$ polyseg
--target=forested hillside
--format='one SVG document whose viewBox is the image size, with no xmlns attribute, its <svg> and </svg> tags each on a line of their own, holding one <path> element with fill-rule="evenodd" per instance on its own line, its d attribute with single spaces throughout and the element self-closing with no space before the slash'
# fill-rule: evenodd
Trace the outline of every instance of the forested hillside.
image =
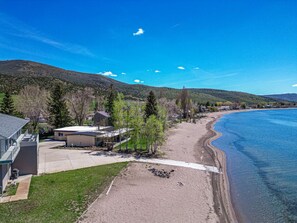
<svg viewBox="0 0 297 223">
<path fill-rule="evenodd" d="M 265 95 L 265 97 L 266 97 L 277 100 L 286 101 L 297 102 L 297 94 L 295 93 L 291 93 L 289 94 L 279 94 L 269 95 Z"/>
<path fill-rule="evenodd" d="M 152 89 L 158 97 L 165 97 L 169 99 L 174 99 L 179 95 L 181 90 L 177 89 L 161 87 L 161 88 L 135 84 L 132 85 L 121 82 L 115 80 L 101 75 L 84 73 L 66 70 L 48 65 L 29 61 L 19 60 L 11 60 L 7 61 L 0 61 L 0 92 L 3 92 L 8 87 L 15 93 L 25 86 L 30 85 L 38 85 L 47 89 L 51 88 L 54 82 L 59 80 L 65 83 L 68 89 L 83 87 L 90 87 L 100 93 L 105 93 L 112 83 L 116 90 L 123 93 L 126 98 L 134 99 L 139 98 L 145 98 Z M 192 99 L 195 102 L 203 103 L 210 102 L 210 103 L 231 101 L 229 102 L 244 102 L 248 104 L 254 104 L 265 103 L 276 100 L 246 93 L 220 90 L 210 89 L 188 89 Z"/>
</svg>

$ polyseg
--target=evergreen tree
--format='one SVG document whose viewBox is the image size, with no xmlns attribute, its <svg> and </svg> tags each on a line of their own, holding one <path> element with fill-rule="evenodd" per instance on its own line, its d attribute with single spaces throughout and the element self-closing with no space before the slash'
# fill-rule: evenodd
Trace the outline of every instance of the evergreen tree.
<svg viewBox="0 0 297 223">
<path fill-rule="evenodd" d="M 148 119 L 151 115 L 155 115 L 157 118 L 158 114 L 158 111 L 156 98 L 154 93 L 152 92 L 154 91 L 150 91 L 149 95 L 148 95 L 146 104 L 145 109 L 145 118 Z"/>
<path fill-rule="evenodd" d="M 183 114 L 183 118 L 187 118 L 188 114 L 189 107 L 188 109 L 189 101 L 189 97 L 187 89 L 184 86 L 180 95 L 180 99 L 181 107 Z"/>
<path fill-rule="evenodd" d="M 99 107 L 99 103 L 100 102 L 96 101 L 92 103 L 94 103 L 94 109 L 93 109 L 95 113 L 98 111 Z"/>
<path fill-rule="evenodd" d="M 117 95 L 115 90 L 114 89 L 112 83 L 110 86 L 109 93 L 107 97 L 107 100 L 105 108 L 106 108 L 106 112 L 108 112 L 111 118 L 110 119 L 111 124 L 113 125 L 113 119 L 114 107 L 114 103 L 116 99 Z"/>
<path fill-rule="evenodd" d="M 71 124 L 71 120 L 67 106 L 66 102 L 64 98 L 64 91 L 61 84 L 56 84 L 53 88 L 50 93 L 50 97 L 48 100 L 48 110 L 50 114 L 49 119 L 50 124 L 52 124 L 55 128 L 59 128 L 63 127 L 68 126 Z"/>
<path fill-rule="evenodd" d="M 1 114 L 2 113 L 10 115 L 14 115 L 15 111 L 13 100 L 9 91 L 6 91 L 1 104 L 0 107 Z"/>
</svg>

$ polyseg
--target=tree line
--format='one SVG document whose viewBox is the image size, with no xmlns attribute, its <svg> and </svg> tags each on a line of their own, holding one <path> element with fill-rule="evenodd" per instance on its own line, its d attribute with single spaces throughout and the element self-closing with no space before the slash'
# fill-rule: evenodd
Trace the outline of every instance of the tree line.
<svg viewBox="0 0 297 223">
<path fill-rule="evenodd" d="M 126 150 L 131 149 L 135 151 L 144 151 L 151 154 L 155 154 L 158 148 L 162 143 L 164 139 L 164 133 L 167 126 L 167 111 L 165 107 L 158 103 L 156 98 L 154 92 L 150 92 L 145 103 L 138 101 L 125 101 L 123 93 L 116 93 L 111 87 L 109 94 L 107 98 L 107 109 L 111 116 L 112 123 L 114 127 L 120 131 L 123 129 L 132 129 L 128 136 L 132 139 L 125 145 Z M 121 144 L 118 149 L 122 150 Z M 120 134 L 120 141 L 121 139 L 121 131 Z"/>
<path fill-rule="evenodd" d="M 158 147 L 164 139 L 164 132 L 167 127 L 167 121 L 169 116 L 179 111 L 175 102 L 162 98 L 157 99 L 153 91 L 150 92 L 145 103 L 141 101 L 129 101 L 124 99 L 124 95 L 115 91 L 111 84 L 108 93 L 104 96 L 95 94 L 94 90 L 90 88 L 84 88 L 70 92 L 66 92 L 62 83 L 55 83 L 50 91 L 43 89 L 38 86 L 25 86 L 14 99 L 10 92 L 6 91 L 0 106 L 0 112 L 7 114 L 30 119 L 30 128 L 32 132 L 38 132 L 38 126 L 43 117 L 48 124 L 54 128 L 58 128 L 73 125 L 84 125 L 87 117 L 90 113 L 92 108 L 95 112 L 99 109 L 107 111 L 111 117 L 111 124 L 117 129 L 130 128 L 134 130 L 130 134 L 132 146 L 134 150 L 146 150 L 151 153 L 155 153 Z"/>
<path fill-rule="evenodd" d="M 78 90 L 66 93 L 65 89 L 62 83 L 55 83 L 50 91 L 40 88 L 39 86 L 29 85 L 22 88 L 14 101 L 9 91 L 6 91 L 0 105 L 0 112 L 2 113 L 30 119 L 30 129 L 34 132 L 38 132 L 38 125 L 42 119 L 46 119 L 47 123 L 53 127 L 58 128 L 73 125 L 71 124 L 83 125 L 86 118 L 89 113 L 91 104 L 95 98 L 93 89 L 89 88 L 85 88 Z"/>
<path fill-rule="evenodd" d="M 0 112 L 6 114 L 29 118 L 32 130 L 36 131 L 39 123 L 42 118 L 45 118 L 50 125 L 56 128 L 68 126 L 74 124 L 83 125 L 86 119 L 92 107 L 94 111 L 103 110 L 111 114 L 111 123 L 114 123 L 113 119 L 117 117 L 113 117 L 114 103 L 120 101 L 119 97 L 123 99 L 124 97 L 115 91 L 112 85 L 110 87 L 107 95 L 98 95 L 93 89 L 88 87 L 76 90 L 66 92 L 66 91 L 62 83 L 55 83 L 49 92 L 39 86 L 29 85 L 20 90 L 14 101 L 10 91 L 5 91 L 4 96 L 0 105 Z M 147 99 L 148 102 L 145 108 L 141 108 L 142 104 L 139 101 L 134 103 L 125 101 L 124 104 L 128 103 L 130 107 L 140 106 L 141 112 L 145 113 L 144 118 L 145 122 L 152 114 L 156 117 L 165 118 L 171 117 L 175 114 L 181 114 L 185 118 L 191 113 L 193 113 L 193 106 L 186 89 L 184 88 L 179 97 L 175 101 L 161 97 L 157 100 L 153 91 L 150 92 Z"/>
<path fill-rule="evenodd" d="M 88 116 L 93 111 L 104 110 L 110 114 L 110 122 L 115 128 L 119 130 L 127 128 L 134 130 L 129 134 L 130 142 L 125 144 L 126 149 L 132 149 L 136 151 L 146 151 L 150 153 L 156 153 L 157 149 L 164 140 L 164 134 L 168 126 L 169 119 L 190 120 L 195 120 L 195 116 L 206 108 L 215 111 L 217 107 L 224 105 L 237 106 L 242 108 L 246 108 L 245 103 L 218 102 L 214 104 L 208 102 L 204 104 L 193 102 L 187 89 L 184 87 L 181 92 L 175 100 L 169 100 L 160 94 L 158 99 L 153 91 L 150 91 L 145 101 L 135 100 L 126 100 L 123 94 L 116 91 L 111 84 L 106 94 L 101 94 L 88 87 L 70 91 L 66 91 L 65 87 L 63 83 L 58 82 L 53 84 L 52 89 L 48 91 L 38 86 L 25 86 L 14 99 L 10 92 L 6 91 L 0 104 L 0 112 L 3 113 L 30 119 L 30 129 L 34 132 L 38 132 L 38 127 L 41 119 L 45 119 L 48 124 L 54 128 L 58 128 L 73 125 L 78 125 L 91 124 L 86 122 Z"/>
</svg>

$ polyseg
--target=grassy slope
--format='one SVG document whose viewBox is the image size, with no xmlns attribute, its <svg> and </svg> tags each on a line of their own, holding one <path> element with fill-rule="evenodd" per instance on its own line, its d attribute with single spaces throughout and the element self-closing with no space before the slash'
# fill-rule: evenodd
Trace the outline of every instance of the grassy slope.
<svg viewBox="0 0 297 223">
<path fill-rule="evenodd" d="M 126 146 L 127 146 L 128 152 L 135 152 L 134 144 L 135 143 L 131 141 L 133 140 L 129 140 L 129 141 L 125 143 L 121 144 L 121 150 L 124 151 L 126 150 Z M 147 151 L 146 148 L 146 142 L 143 140 L 141 140 L 139 144 L 137 146 L 137 152 L 140 153 L 145 153 Z M 119 150 L 120 149 L 120 145 L 119 144 L 116 148 L 116 150 Z M 127 145 L 128 142 L 128 146 Z"/>
<path fill-rule="evenodd" d="M 116 163 L 118 164 L 113 164 L 94 167 L 46 175 L 34 177 L 32 179 L 29 196 L 28 200 L 13 202 L 12 203 L 0 204 L 0 222 L 12 223 L 23 222 L 38 223 L 53 222 L 58 223 L 71 222 L 75 222 L 87 207 L 90 202 L 97 198 L 100 193 L 107 187 L 113 177 L 117 175 L 128 163 Z"/>
</svg>

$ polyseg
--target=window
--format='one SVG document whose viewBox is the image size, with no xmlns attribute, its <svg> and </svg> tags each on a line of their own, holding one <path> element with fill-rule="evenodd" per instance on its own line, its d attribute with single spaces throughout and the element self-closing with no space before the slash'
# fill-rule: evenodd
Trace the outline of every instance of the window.
<svg viewBox="0 0 297 223">
<path fill-rule="evenodd" d="M 7 139 L 0 139 L 0 157 L 7 151 L 10 146 L 9 140 Z"/>
<path fill-rule="evenodd" d="M 63 136 L 63 133 L 60 133 L 59 131 L 58 136 Z"/>
</svg>

